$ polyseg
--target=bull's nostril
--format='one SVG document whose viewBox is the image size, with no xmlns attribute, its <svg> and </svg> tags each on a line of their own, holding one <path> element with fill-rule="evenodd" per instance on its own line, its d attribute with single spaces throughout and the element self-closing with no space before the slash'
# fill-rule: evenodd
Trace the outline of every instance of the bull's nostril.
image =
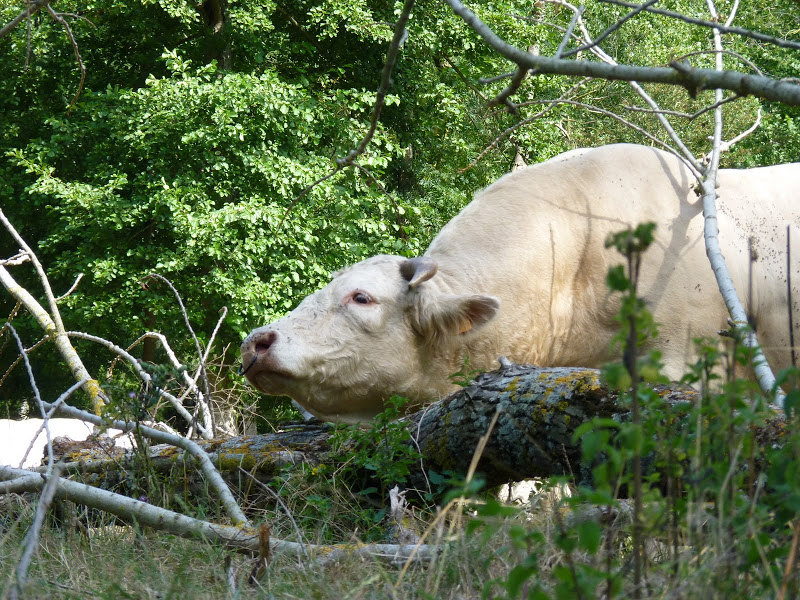
<svg viewBox="0 0 800 600">
<path fill-rule="evenodd" d="M 268 351 L 277 339 L 277 334 L 273 331 L 269 331 L 258 338 L 255 342 L 255 350 L 256 354 L 260 354 Z"/>
</svg>

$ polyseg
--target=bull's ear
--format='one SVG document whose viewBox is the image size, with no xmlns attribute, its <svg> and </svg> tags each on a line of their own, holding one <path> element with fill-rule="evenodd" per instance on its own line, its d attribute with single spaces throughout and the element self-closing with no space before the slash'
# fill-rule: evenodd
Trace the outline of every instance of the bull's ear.
<svg viewBox="0 0 800 600">
<path fill-rule="evenodd" d="M 400 264 L 400 274 L 409 284 L 409 288 L 414 288 L 423 282 L 433 277 L 437 273 L 438 266 L 435 260 L 426 256 L 422 256 L 409 259 Z"/>
<path fill-rule="evenodd" d="M 443 295 L 433 298 L 421 299 L 412 318 L 415 329 L 425 338 L 430 341 L 468 333 L 482 326 L 495 317 L 500 307 L 500 302 L 496 297 L 487 295 L 467 295 L 463 296 L 449 295 Z"/>
</svg>

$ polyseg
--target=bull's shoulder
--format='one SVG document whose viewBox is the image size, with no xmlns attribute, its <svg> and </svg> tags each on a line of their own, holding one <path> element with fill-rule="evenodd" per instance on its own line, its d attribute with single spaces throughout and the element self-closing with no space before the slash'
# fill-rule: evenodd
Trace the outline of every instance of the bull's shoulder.
<svg viewBox="0 0 800 600">
<path fill-rule="evenodd" d="M 678 197 L 684 197 L 695 182 L 695 177 L 681 159 L 669 153 L 654 148 L 632 144 L 615 144 L 593 148 L 581 148 L 564 153 L 543 162 L 507 174 L 491 185 L 477 193 L 467 213 L 485 213 L 488 204 L 491 211 L 509 212 L 513 214 L 520 210 L 528 210 L 532 204 L 555 205 L 564 208 L 582 209 L 589 198 L 594 206 L 601 207 L 607 203 L 615 204 L 640 192 L 642 196 L 649 196 L 651 190 L 667 190 Z"/>
</svg>

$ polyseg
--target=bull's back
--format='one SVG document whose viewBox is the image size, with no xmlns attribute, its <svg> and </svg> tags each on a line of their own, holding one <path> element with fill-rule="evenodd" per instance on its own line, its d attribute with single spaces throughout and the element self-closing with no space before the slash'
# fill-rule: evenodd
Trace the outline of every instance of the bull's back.
<svg viewBox="0 0 800 600">
<path fill-rule="evenodd" d="M 608 268 L 622 258 L 603 246 L 608 234 L 647 221 L 657 221 L 664 225 L 664 215 L 676 215 L 676 219 L 689 221 L 700 209 L 690 202 L 691 174 L 677 159 L 642 146 L 618 145 L 576 152 L 507 175 L 481 193 L 443 229 L 427 251 L 453 279 L 462 279 L 466 289 L 495 294 L 502 300 L 501 314 L 495 325 L 500 344 L 512 345 L 520 358 L 541 364 L 565 364 L 596 365 L 613 357 L 608 342 L 615 328 L 616 303 L 607 292 L 605 279 Z M 660 241 L 648 257 L 651 264 L 664 263 L 664 248 L 684 242 L 683 234 L 679 241 Z M 686 224 L 677 224 L 676 231 L 686 230 Z M 669 237 L 669 231 L 659 231 L 659 237 Z"/>
<path fill-rule="evenodd" d="M 718 206 L 721 244 L 733 279 L 746 310 L 754 317 L 759 340 L 769 360 L 777 370 L 791 365 L 791 350 L 789 320 L 789 298 L 791 294 L 793 304 L 794 338 L 800 341 L 800 312 L 797 307 L 800 302 L 800 241 L 800 163 L 795 163 L 747 170 L 721 170 Z M 727 231 L 740 231 L 739 241 L 726 243 Z M 790 272 L 792 289 L 789 293 L 787 276 Z"/>
<path fill-rule="evenodd" d="M 725 325 L 727 314 L 704 250 L 702 202 L 692 190 L 695 180 L 690 170 L 675 156 L 643 146 L 616 145 L 570 153 L 510 174 L 475 196 L 474 201 L 446 226 L 427 251 L 440 263 L 440 269 L 467 290 L 496 294 L 502 300 L 501 314 L 489 336 L 494 338 L 490 345 L 518 359 L 545 364 L 597 365 L 612 357 L 608 342 L 616 326 L 613 320 L 618 304 L 607 292 L 605 278 L 608 268 L 623 261 L 620 255 L 603 247 L 608 234 L 648 221 L 657 222 L 656 242 L 645 255 L 639 288 L 662 327 L 656 346 L 662 348 L 671 375 L 678 374 L 691 351 L 691 338 L 712 335 Z M 754 176 L 750 172 L 721 172 L 722 187 L 731 213 L 753 213 L 772 176 L 768 169 Z M 739 289 L 745 269 L 748 226 L 723 212 L 720 217 L 722 247 Z M 764 215 L 748 217 L 748 221 L 762 219 L 771 227 L 792 202 L 782 195 Z M 735 190 L 744 186 L 748 193 L 738 195 Z"/>
</svg>

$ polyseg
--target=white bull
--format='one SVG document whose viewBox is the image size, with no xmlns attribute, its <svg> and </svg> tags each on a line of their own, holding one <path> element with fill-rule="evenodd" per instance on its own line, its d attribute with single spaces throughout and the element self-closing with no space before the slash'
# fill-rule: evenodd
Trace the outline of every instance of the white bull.
<svg viewBox="0 0 800 600">
<path fill-rule="evenodd" d="M 688 168 L 673 155 L 637 145 L 614 145 L 569 153 L 507 175 L 484 190 L 438 234 L 423 257 L 376 256 L 338 272 L 328 286 L 304 299 L 287 317 L 253 331 L 242 344 L 242 359 L 248 380 L 263 393 L 289 396 L 320 419 L 353 422 L 369 419 L 382 409 L 382 401 L 392 394 L 404 395 L 417 404 L 433 400 L 456 389 L 447 376 L 459 370 L 465 355 L 474 369 L 494 369 L 498 356 L 542 366 L 598 366 L 617 357 L 611 345 L 618 302 L 608 292 L 605 279 L 608 268 L 623 261 L 617 252 L 603 248 L 607 234 L 647 221 L 657 222 L 656 243 L 644 254 L 640 290 L 660 326 L 660 335 L 651 345 L 662 352 L 666 375 L 678 379 L 693 354 L 692 337 L 712 336 L 725 327 L 728 316 L 704 250 L 702 203 L 693 190 L 696 182 Z M 786 226 L 800 227 L 800 163 L 746 170 L 720 170 L 718 214 L 721 247 L 740 297 L 755 318 L 763 350 L 774 367 L 783 368 L 790 364 L 786 274 Z M 797 261 L 792 261 L 792 282 L 800 283 Z M 800 301 L 796 287 L 793 303 Z"/>
</svg>

